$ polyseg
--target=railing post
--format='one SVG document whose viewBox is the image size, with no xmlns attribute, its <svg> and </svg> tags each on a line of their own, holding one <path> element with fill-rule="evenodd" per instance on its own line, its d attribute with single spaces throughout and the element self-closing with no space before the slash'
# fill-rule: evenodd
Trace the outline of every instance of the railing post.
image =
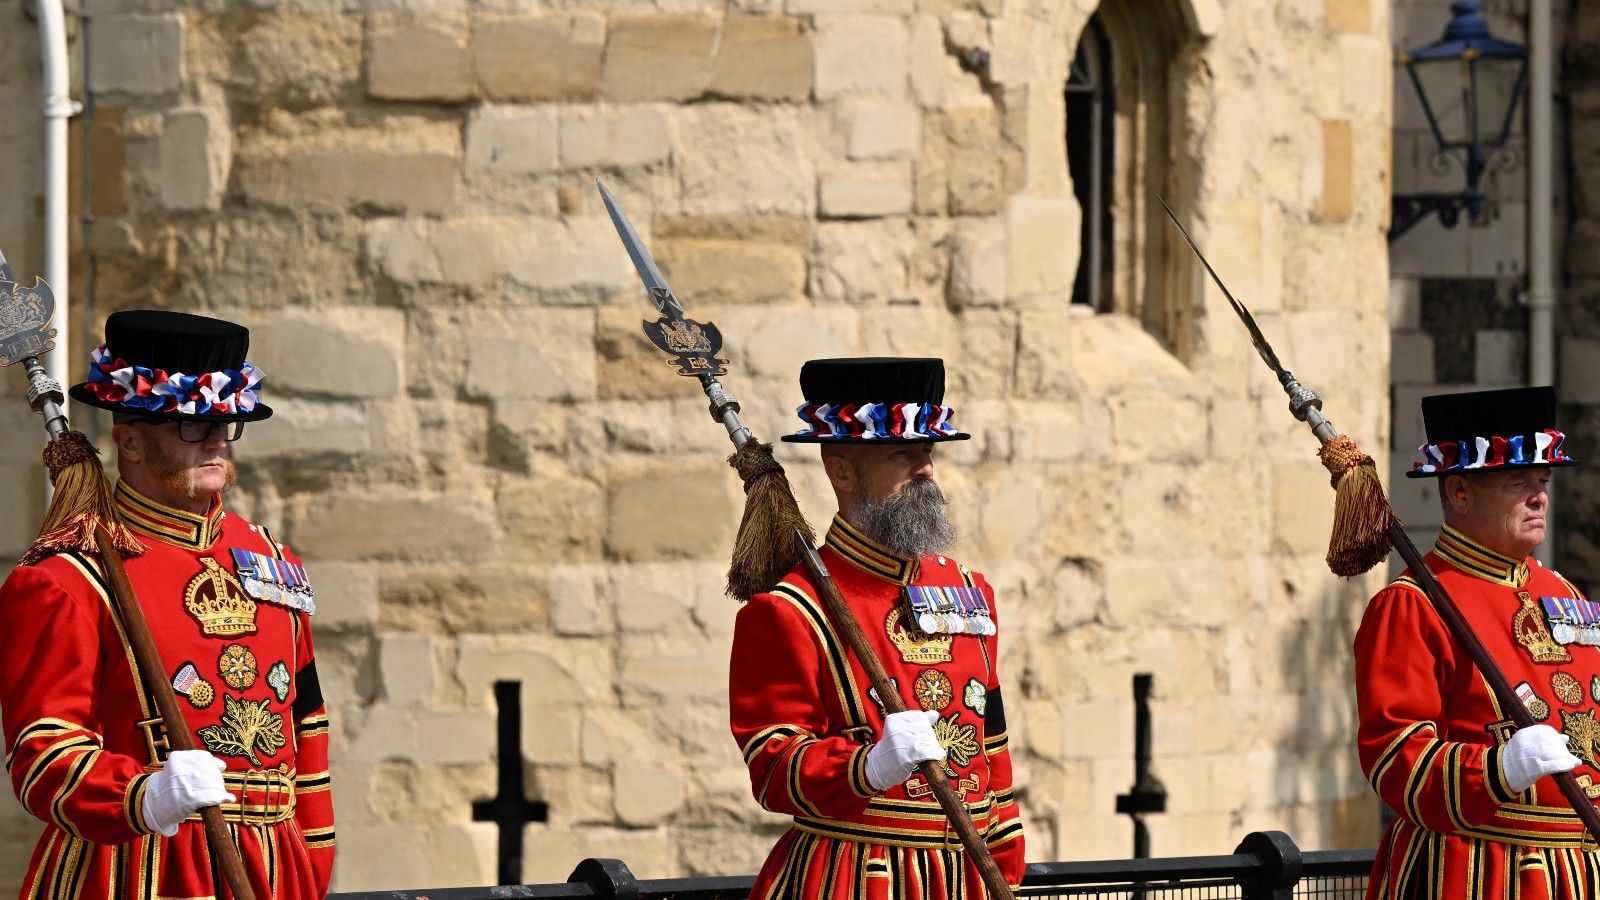
<svg viewBox="0 0 1600 900">
<path fill-rule="evenodd" d="M 594 890 L 596 897 L 606 900 L 637 900 L 641 894 L 638 882 L 625 863 L 621 860 L 605 858 L 586 858 L 580 862 L 567 879 L 567 883 L 585 883 Z"/>
<path fill-rule="evenodd" d="M 1292 900 L 1294 887 L 1300 880 L 1303 869 L 1303 853 L 1287 834 L 1277 831 L 1249 833 L 1235 850 L 1235 854 L 1255 856 L 1262 863 L 1258 875 L 1244 883 L 1244 900 Z"/>
</svg>

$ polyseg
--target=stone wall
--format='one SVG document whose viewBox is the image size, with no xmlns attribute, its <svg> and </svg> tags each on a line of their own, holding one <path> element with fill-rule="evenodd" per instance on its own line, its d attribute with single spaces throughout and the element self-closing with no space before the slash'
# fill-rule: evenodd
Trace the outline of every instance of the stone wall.
<svg viewBox="0 0 1600 900">
<path fill-rule="evenodd" d="M 874 353 L 944 355 L 959 422 L 978 438 L 939 451 L 966 559 L 1000 588 L 1014 748 L 1033 860 L 1125 856 L 1132 840 L 1113 798 L 1132 784 L 1131 674 L 1155 673 L 1155 764 L 1172 797 L 1151 826 L 1155 854 L 1226 852 L 1246 829 L 1286 828 L 1306 846 L 1364 846 L 1376 839 L 1377 811 L 1355 763 L 1348 643 L 1371 581 L 1338 582 L 1321 563 L 1333 499 L 1311 442 L 1223 302 L 1183 255 L 1162 261 L 1184 335 L 1151 335 L 1135 316 L 1069 310 L 1079 223 L 1062 145 L 1062 84 L 1092 3 L 1051 0 L 675 0 L 671 3 L 222 3 L 122 0 L 97 8 L 90 52 L 96 105 L 95 319 L 114 308 L 154 305 L 226 315 L 249 324 L 276 418 L 247 429 L 235 509 L 275 527 L 306 557 L 319 596 L 319 665 L 331 707 L 342 890 L 492 882 L 494 827 L 470 821 L 471 803 L 495 791 L 493 681 L 522 680 L 525 770 L 551 821 L 528 828 L 526 880 L 562 878 L 583 855 L 623 856 L 641 877 L 753 871 L 783 822 L 756 808 L 725 718 L 726 653 L 735 606 L 719 588 L 742 497 L 693 381 L 673 377 L 639 334 L 646 303 L 591 185 L 604 176 L 692 312 L 727 336 L 731 387 L 762 437 L 790 429 L 798 365 L 809 357 Z M 1171 0 L 1172 78 L 1153 114 L 1170 116 L 1172 143 L 1144 149 L 1166 169 L 1165 190 L 1278 349 L 1363 446 L 1388 440 L 1385 243 L 1391 88 L 1387 7 L 1376 0 Z M 14 398 L 5 409 L 3 551 L 18 552 L 38 516 L 35 427 Z M 38 266 L 33 184 L 21 163 L 0 168 L 8 191 L 0 239 L 22 271 Z M 18 121 L 37 89 L 30 28 L 12 6 L 0 90 Z M 36 828 L 8 798 L 0 801 L 0 892 L 14 889 Z M 813 523 L 831 515 L 812 450 L 781 451 Z M 957 59 L 969 47 L 992 54 L 976 72 Z M 34 162 L 18 128 L 0 138 Z"/>
</svg>

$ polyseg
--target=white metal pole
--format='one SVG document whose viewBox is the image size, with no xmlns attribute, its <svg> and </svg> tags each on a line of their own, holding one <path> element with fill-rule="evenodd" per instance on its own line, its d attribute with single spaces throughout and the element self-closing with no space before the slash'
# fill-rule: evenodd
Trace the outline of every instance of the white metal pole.
<svg viewBox="0 0 1600 900">
<path fill-rule="evenodd" d="M 78 109 L 71 98 L 64 10 L 61 0 L 37 0 L 37 14 L 41 45 L 44 133 L 44 278 L 51 287 L 56 303 L 53 325 L 57 330 L 55 350 L 45 357 L 46 373 L 60 385 L 68 384 L 71 318 L 69 296 L 68 255 L 68 121 Z M 47 479 L 45 489 L 47 504 L 52 490 Z"/>
<path fill-rule="evenodd" d="M 1528 229 L 1529 291 L 1528 377 L 1531 386 L 1554 385 L 1554 294 L 1552 221 L 1553 211 L 1553 152 L 1552 71 L 1554 51 L 1551 21 L 1551 0 L 1529 0 L 1529 101 Z M 1554 508 L 1547 510 L 1547 531 L 1539 556 L 1546 565 L 1554 565 Z"/>
</svg>

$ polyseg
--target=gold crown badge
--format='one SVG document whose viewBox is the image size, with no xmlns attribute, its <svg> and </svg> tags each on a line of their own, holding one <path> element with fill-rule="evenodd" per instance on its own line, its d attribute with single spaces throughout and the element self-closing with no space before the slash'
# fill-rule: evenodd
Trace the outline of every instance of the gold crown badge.
<svg viewBox="0 0 1600 900">
<path fill-rule="evenodd" d="M 902 607 L 896 606 L 885 619 L 885 627 L 888 637 L 898 650 L 904 662 L 920 665 L 932 665 L 949 662 L 952 658 L 950 647 L 953 639 L 952 635 L 926 634 L 906 626 Z"/>
<path fill-rule="evenodd" d="M 186 610 L 200 623 L 203 633 L 218 636 L 231 636 L 255 633 L 256 602 L 246 595 L 233 575 L 220 567 L 216 560 L 202 556 L 203 570 L 190 580 L 187 586 L 184 601 Z"/>
</svg>

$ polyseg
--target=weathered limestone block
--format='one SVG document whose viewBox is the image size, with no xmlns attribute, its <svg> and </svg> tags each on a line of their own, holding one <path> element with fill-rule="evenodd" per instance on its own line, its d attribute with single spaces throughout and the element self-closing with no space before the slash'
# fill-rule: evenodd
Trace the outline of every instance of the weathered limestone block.
<svg viewBox="0 0 1600 900">
<path fill-rule="evenodd" d="M 1323 222 L 1342 222 L 1349 219 L 1353 211 L 1354 183 L 1354 142 L 1352 124 L 1348 119 L 1323 119 L 1322 124 L 1322 189 L 1318 209 Z"/>
<path fill-rule="evenodd" d="M 172 210 L 217 210 L 227 186 L 232 153 L 232 134 L 225 109 L 213 109 L 205 107 L 179 107 L 167 112 L 160 143 L 160 180 L 162 206 Z"/>
<path fill-rule="evenodd" d="M 810 269 L 811 293 L 814 298 L 853 303 L 879 302 L 908 294 L 913 235 L 901 220 L 860 222 L 820 222 L 815 229 Z"/>
<path fill-rule="evenodd" d="M 1077 234 L 1082 217 L 1076 200 L 1065 197 L 1027 197 L 1012 197 L 1006 208 L 1006 248 L 1011 251 L 1006 266 L 1010 272 L 1008 291 L 1012 299 L 1031 299 L 1061 303 L 1072 290 L 1072 282 L 1077 276 L 1077 242 L 1062 242 L 1062 235 Z"/>
<path fill-rule="evenodd" d="M 680 633 L 692 625 L 688 618 L 699 596 L 719 591 L 720 563 L 667 562 L 663 563 L 645 563 L 613 567 L 606 595 L 615 610 L 614 617 L 619 629 L 624 632 L 648 633 L 653 632 Z"/>
<path fill-rule="evenodd" d="M 523 175 L 557 170 L 560 165 L 560 133 L 554 109 L 549 107 L 510 107 L 480 106 L 471 113 L 466 127 L 465 146 L 466 169 L 469 174 Z"/>
<path fill-rule="evenodd" d="M 1115 442 L 1115 455 L 1118 460 L 1131 463 L 1154 462 L 1198 463 L 1209 453 L 1207 443 L 1198 437 L 1208 431 L 1208 406 L 1204 400 L 1172 394 L 1133 393 L 1107 399 L 1112 427 L 1109 437 Z"/>
<path fill-rule="evenodd" d="M 806 244 L 771 242 L 754 239 L 684 239 L 659 240 L 654 250 L 657 262 L 680 298 L 693 301 L 699 310 L 701 303 L 721 304 L 796 302 L 804 296 L 806 285 Z"/>
<path fill-rule="evenodd" d="M 473 18 L 472 35 L 475 69 L 484 94 L 491 100 L 512 101 L 588 100 L 596 96 L 599 89 L 602 59 L 606 42 L 606 20 L 602 12 L 580 11 L 571 13 L 531 14 L 520 15 L 486 14 Z"/>
<path fill-rule="evenodd" d="M 1009 287 L 1009 262 L 1004 224 L 997 218 L 962 218 L 954 230 L 947 296 L 955 308 L 1000 306 L 1004 301 Z"/>
<path fill-rule="evenodd" d="M 560 117 L 559 138 L 561 165 L 567 168 L 592 167 L 620 167 L 663 163 L 672 155 L 674 148 L 672 121 L 661 106 L 624 106 L 620 107 L 570 107 L 563 109 Z"/>
<path fill-rule="evenodd" d="M 405 285 L 443 284 L 464 287 L 477 287 L 493 282 L 502 271 L 500 238 L 508 224 L 502 220 L 484 219 L 440 219 L 405 217 L 376 219 L 369 221 L 364 253 L 386 277 Z"/>
<path fill-rule="evenodd" d="M 11 515 L 0 518 L 0 551 L 9 554 L 8 559 L 14 559 L 30 546 L 39 533 L 39 526 L 44 517 L 43 489 L 46 479 L 44 467 L 36 460 L 22 463 L 0 463 L 0 497 L 14 510 Z M 38 419 L 30 414 L 31 422 L 26 422 L 26 426 L 38 430 L 39 440 L 28 444 L 30 455 L 36 455 L 44 442 L 44 432 Z M 26 411 L 27 407 L 18 400 L 11 405 Z M 11 430 L 10 434 L 31 434 Z"/>
<path fill-rule="evenodd" d="M 324 456 L 351 458 L 360 456 L 373 448 L 373 429 L 370 415 L 363 404 L 322 400 L 312 401 L 283 397 L 269 397 L 269 405 L 275 413 L 271 419 L 248 427 L 249 436 L 240 449 L 240 459 L 283 461 L 294 459 L 305 461 Z"/>
<path fill-rule="evenodd" d="M 453 102 L 471 98 L 475 90 L 468 21 L 461 15 L 432 13 L 425 16 L 410 14 L 379 14 L 369 17 L 366 36 L 366 84 L 368 96 L 384 100 Z"/>
<path fill-rule="evenodd" d="M 371 629 L 376 623 L 378 603 L 378 582 L 374 564 L 349 562 L 321 561 L 307 565 L 307 572 L 316 593 L 318 608 L 316 625 L 319 635 L 329 630 L 348 627 L 361 630 Z M 319 640 L 319 657 L 322 648 Z"/>
<path fill-rule="evenodd" d="M 934 177 L 941 172 L 951 215 L 989 215 L 1005 210 L 1006 193 L 1002 172 L 1003 155 L 998 115 L 992 105 L 951 107 L 927 114 L 925 118 L 922 156 L 919 161 Z"/>
<path fill-rule="evenodd" d="M 616 683 L 625 704 L 636 706 L 652 706 L 663 703 L 678 705 L 723 701 L 727 691 L 728 664 L 727 655 L 671 649 L 662 651 L 642 650 L 624 654 Z"/>
<path fill-rule="evenodd" d="M 553 461 L 540 460 L 529 478 L 505 485 L 496 495 L 497 516 L 509 535 L 519 541 L 519 550 L 539 558 L 556 559 L 595 558 L 598 554 L 603 527 L 605 495 L 601 486 Z"/>
<path fill-rule="evenodd" d="M 551 624 L 555 634 L 593 637 L 609 633 L 615 628 L 609 605 L 600 599 L 607 583 L 606 567 L 601 564 L 559 564 L 551 568 L 547 591 L 551 599 Z"/>
<path fill-rule="evenodd" d="M 456 766 L 479 763 L 486 764 L 492 759 L 497 747 L 496 717 L 483 710 L 436 710 L 425 709 L 418 715 L 419 741 L 416 763 L 434 766 Z"/>
<path fill-rule="evenodd" d="M 1104 404 L 1092 398 L 1075 403 L 1064 403 L 1056 398 L 1041 401 L 1015 401 L 1012 405 L 1012 441 L 1018 460 L 1045 462 L 1107 462 L 1121 457 L 1113 435 L 1111 413 Z"/>
<path fill-rule="evenodd" d="M 742 505 L 742 490 L 722 465 L 654 469 L 631 472 L 615 471 L 609 481 L 609 498 L 606 517 L 606 549 L 617 558 L 632 561 L 681 558 L 703 558 L 721 555 L 730 544 Z"/>
<path fill-rule="evenodd" d="M 511 328 L 504 337 L 483 337 L 469 346 L 464 385 L 468 397 L 562 400 L 584 400 L 596 396 L 595 366 L 592 351 L 594 336 L 594 312 L 584 309 L 538 309 L 507 318 Z"/>
<path fill-rule="evenodd" d="M 339 840 L 342 857 L 334 890 L 351 890 L 341 886 L 347 883 L 362 890 L 400 890 L 420 884 L 435 883 L 429 853 L 416 851 L 433 845 L 433 825 L 362 824 L 358 817 L 353 823 L 339 825 Z M 411 852 L 395 853 L 397 847 L 413 848 Z"/>
<path fill-rule="evenodd" d="M 655 825 L 666 821 L 682 808 L 685 798 L 685 787 L 681 778 L 671 771 L 659 766 L 634 761 L 620 762 L 613 765 L 612 777 L 616 814 L 622 824 L 635 827 Z"/>
<path fill-rule="evenodd" d="M 426 706 L 433 699 L 436 679 L 433 638 L 422 634 L 387 633 L 378 636 L 378 651 L 379 677 L 385 703 L 391 707 L 404 708 Z"/>
<path fill-rule="evenodd" d="M 360 78 L 362 47 L 362 24 L 359 16 L 318 13 L 277 13 L 260 15 L 232 41 L 233 63 L 229 85 L 241 96 L 282 108 L 306 108 L 336 104 Z"/>
<path fill-rule="evenodd" d="M 730 309 L 719 319 L 727 335 L 738 335 L 738 346 L 729 348 L 740 371 L 747 371 L 754 377 L 767 376 L 792 385 L 802 363 L 807 359 L 850 355 L 859 344 L 860 316 L 854 309 L 830 310 L 826 316 L 819 316 L 812 307 L 778 307 L 760 308 L 740 307 Z M 786 396 L 781 407 L 787 417 L 790 397 Z M 761 409 L 758 399 L 751 397 L 751 409 Z"/>
<path fill-rule="evenodd" d="M 486 551 L 485 537 L 495 530 L 490 511 L 453 497 L 436 499 L 413 495 L 385 497 L 370 491 L 355 495 L 320 495 L 311 507 L 296 511 L 290 518 L 287 536 L 307 559 L 433 559 L 468 558 Z"/>
<path fill-rule="evenodd" d="M 902 97 L 908 88 L 907 33 L 904 21 L 898 17 L 861 15 L 826 15 L 817 18 L 815 92 L 818 99 L 826 100 L 849 94 L 871 94 L 894 98 Z"/>
<path fill-rule="evenodd" d="M 630 102 L 657 100 L 674 101 L 690 100 L 703 94 L 710 87 L 714 70 L 714 56 L 720 29 L 720 16 L 696 13 L 666 13 L 615 14 L 609 20 L 600 89 L 606 100 Z"/>
<path fill-rule="evenodd" d="M 184 44 L 185 21 L 183 16 L 175 13 L 158 15 L 114 15 L 101 17 L 96 23 L 96 39 L 91 44 L 90 76 L 92 89 L 97 92 L 152 95 L 177 91 L 184 83 L 186 75 Z"/>
<path fill-rule="evenodd" d="M 463 694 L 464 706 L 487 709 L 493 706 L 493 684 L 499 680 L 517 680 L 540 689 L 534 693 L 523 691 L 524 707 L 545 710 L 566 708 L 580 713 L 585 708 L 603 707 L 613 704 L 612 684 L 616 662 L 604 645 L 592 640 L 556 638 L 552 635 L 501 633 L 497 634 L 463 634 L 456 643 L 455 680 Z M 577 748 L 575 728 L 573 750 Z"/>
<path fill-rule="evenodd" d="M 944 105 L 947 95 L 945 89 L 945 71 L 951 59 L 945 50 L 944 29 L 938 16 L 929 14 L 925 10 L 910 19 L 908 46 L 908 65 L 912 91 L 918 103 L 925 108 L 934 108 Z"/>
<path fill-rule="evenodd" d="M 676 112 L 681 148 L 679 167 L 682 186 L 682 212 L 693 215 L 766 215 L 809 216 L 815 208 L 816 155 L 811 146 L 818 129 L 812 113 L 791 107 L 751 108 L 739 105 L 706 103 L 681 108 Z"/>
<path fill-rule="evenodd" d="M 284 313 L 273 320 L 253 326 L 252 353 L 278 389 L 337 397 L 390 398 L 399 393 L 402 350 L 403 318 L 399 311 L 367 308 L 344 310 L 314 317 L 303 313 Z"/>
<path fill-rule="evenodd" d="M 514 281 L 532 288 L 554 291 L 588 291 L 637 287 L 637 277 L 618 242 L 615 230 L 607 217 L 600 215 L 556 219 L 540 217 L 515 220 L 507 225 L 503 234 L 503 249 L 507 275 Z M 642 239 L 648 242 L 648 230 L 641 230 Z"/>
<path fill-rule="evenodd" d="M 804 100 L 809 96 L 813 83 L 814 53 L 811 33 L 804 20 L 786 17 L 730 14 L 723 20 L 721 38 L 716 57 L 710 92 L 719 96 L 755 100 Z"/>
<path fill-rule="evenodd" d="M 1333 519 L 1334 492 L 1329 488 L 1327 471 L 1318 465 L 1310 465 L 1303 461 L 1278 463 L 1272 466 L 1271 497 L 1273 538 L 1291 552 L 1298 554 L 1318 554 L 1326 551 L 1330 525 Z"/>
<path fill-rule="evenodd" d="M 909 103 L 868 102 L 855 107 L 849 114 L 848 139 L 848 156 L 854 160 L 895 160 L 908 158 L 917 154 L 921 141 L 922 118 L 918 108 Z"/>
<path fill-rule="evenodd" d="M 909 214 L 912 206 L 911 170 L 906 163 L 882 163 L 859 163 L 824 171 L 819 176 L 819 214 L 826 217 L 839 218 L 871 218 Z"/>
<path fill-rule="evenodd" d="M 262 129 L 242 133 L 238 152 L 239 186 L 247 199 L 274 206 L 329 211 L 361 206 L 426 213 L 443 213 L 454 208 L 462 153 L 460 128 L 456 124 L 398 117 L 383 123 L 383 127 L 346 127 L 306 123 L 308 130 L 292 127 L 285 133 Z"/>
</svg>

